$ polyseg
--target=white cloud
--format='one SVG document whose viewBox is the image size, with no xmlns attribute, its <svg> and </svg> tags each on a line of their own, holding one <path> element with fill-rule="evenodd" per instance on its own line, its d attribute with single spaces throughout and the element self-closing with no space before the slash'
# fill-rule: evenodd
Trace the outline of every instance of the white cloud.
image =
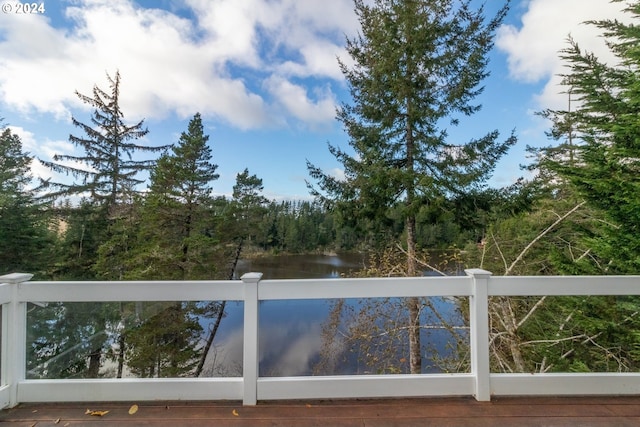
<svg viewBox="0 0 640 427">
<path fill-rule="evenodd" d="M 94 85 L 108 90 L 105 72 L 112 75 L 119 69 L 122 76 L 121 107 L 131 122 L 144 118 L 161 118 L 173 113 L 187 118 L 197 111 L 243 129 L 271 126 L 274 121 L 269 94 L 263 94 L 260 87 L 250 87 L 242 73 L 267 81 L 276 78 L 281 90 L 294 84 L 285 85 L 283 79 L 292 76 L 311 76 L 329 81 L 342 80 L 335 58 L 340 51 L 344 33 L 351 33 L 357 24 L 350 0 L 329 0 L 325 2 L 285 0 L 184 0 L 196 19 L 191 20 L 161 9 L 142 9 L 129 0 L 78 0 L 66 8 L 67 28 L 54 28 L 47 17 L 35 15 L 0 21 L 0 97 L 6 105 L 25 114 L 35 111 L 54 114 L 59 118 L 67 118 L 73 108 L 83 107 L 73 91 L 90 95 Z M 294 116 L 301 120 L 333 120 L 333 115 L 322 114 L 332 95 L 321 94 L 315 106 L 307 103 L 304 112 Z M 305 113 L 320 109 L 321 115 Z"/>
<path fill-rule="evenodd" d="M 622 11 L 625 3 L 614 3 L 604 0 L 530 0 L 527 5 L 527 12 L 522 16 L 520 28 L 507 24 L 500 28 L 497 35 L 496 45 L 499 49 L 507 53 L 510 76 L 514 79 L 525 82 L 547 81 L 543 91 L 537 95 L 536 100 L 540 107 L 564 107 L 566 103 L 566 94 L 561 93 L 559 74 L 566 73 L 565 65 L 559 57 L 559 52 L 567 46 L 567 37 L 570 36 L 576 40 L 582 48 L 593 52 L 604 61 L 612 58 L 605 45 L 599 29 L 592 25 L 583 24 L 587 20 L 616 19 L 624 20 L 626 16 Z"/>
<path fill-rule="evenodd" d="M 345 36 L 353 36 L 359 27 L 351 0 L 302 1 L 292 0 L 284 0 L 278 3 L 280 7 L 274 14 L 279 20 L 264 23 L 265 28 L 271 33 L 277 45 L 283 46 L 286 51 L 292 53 L 291 59 L 283 62 L 278 68 L 281 73 L 300 77 L 315 76 L 327 76 L 337 80 L 342 80 L 342 75 L 337 63 L 336 56 L 343 58 L 347 56 L 344 46 Z"/>
<path fill-rule="evenodd" d="M 309 362 L 317 355 L 321 348 L 322 342 L 319 324 L 305 323 L 299 323 L 293 326 L 281 323 L 266 326 L 261 328 L 259 348 L 263 349 L 260 356 L 260 362 L 264 363 L 268 361 L 273 371 L 268 373 L 282 376 L 303 375 L 309 368 Z"/>
<path fill-rule="evenodd" d="M 289 114 L 304 122 L 312 124 L 316 124 L 325 123 L 332 120 L 335 116 L 336 100 L 330 90 L 317 89 L 314 97 L 315 99 L 310 98 L 306 88 L 302 86 L 294 84 L 282 77 L 272 76 L 266 83 L 267 90 L 273 95 Z"/>
<path fill-rule="evenodd" d="M 324 41 L 320 41 L 300 47 L 300 53 L 304 62 L 288 61 L 284 62 L 278 69 L 282 74 L 302 77 L 313 76 L 328 76 L 339 81 L 343 76 L 337 64 L 337 57 L 344 58 L 346 55 L 344 48 L 332 43 Z"/>
<path fill-rule="evenodd" d="M 31 154 L 37 149 L 37 144 L 34 137 L 34 134 L 30 131 L 18 126 L 9 125 L 8 127 L 11 133 L 17 135 L 20 139 L 22 146 L 22 151 Z"/>
<path fill-rule="evenodd" d="M 37 144 L 35 137 L 33 133 L 21 127 L 15 126 L 8 126 L 12 133 L 16 135 L 20 138 L 22 145 L 22 151 L 30 156 L 37 156 L 43 152 L 43 148 Z M 31 162 L 30 167 L 32 176 L 44 179 L 50 178 L 53 176 L 51 171 L 45 167 L 36 159 Z"/>
<path fill-rule="evenodd" d="M 35 158 L 30 165 L 31 172 L 33 177 L 45 180 L 50 179 L 55 182 L 70 182 L 71 178 L 67 176 L 58 174 L 53 171 L 42 164 L 38 159 L 50 161 L 55 154 L 64 153 L 74 153 L 74 148 L 73 144 L 67 141 L 46 139 L 42 141 L 38 141 L 33 133 L 30 131 L 18 126 L 9 126 L 11 132 L 19 136 L 22 144 L 22 151 Z M 91 170 L 86 164 L 68 161 L 60 161 L 56 163 L 84 170 Z"/>
<path fill-rule="evenodd" d="M 346 181 L 346 176 L 345 172 L 343 168 L 334 168 L 329 171 L 329 175 L 340 181 Z"/>
<path fill-rule="evenodd" d="M 52 74 L 66 74 L 66 69 L 52 71 L 51 67 L 55 65 L 59 56 L 63 54 L 60 49 L 64 44 L 64 37 L 57 31 L 51 28 L 43 17 L 36 15 L 25 15 L 17 19 L 0 19 L 0 33 L 4 31 L 4 41 L 0 42 L 0 90 L 0 96 L 5 103 L 20 111 L 25 112 L 31 108 L 52 113 L 58 116 L 63 116 L 66 112 L 64 105 L 73 95 L 73 90 L 63 91 L 61 82 L 54 83 L 50 78 Z"/>
</svg>

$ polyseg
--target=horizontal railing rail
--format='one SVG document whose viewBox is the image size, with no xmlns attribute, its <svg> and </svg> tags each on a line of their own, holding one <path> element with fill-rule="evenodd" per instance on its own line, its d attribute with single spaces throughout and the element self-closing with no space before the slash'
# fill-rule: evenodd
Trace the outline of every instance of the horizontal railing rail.
<svg viewBox="0 0 640 427">
<path fill-rule="evenodd" d="M 489 400 L 492 395 L 640 394 L 640 373 L 499 374 L 490 372 L 488 302 L 490 296 L 597 295 L 640 295 L 640 276 L 492 277 L 490 272 L 470 268 L 463 277 L 375 278 L 336 279 L 261 280 L 261 273 L 246 273 L 240 281 L 70 281 L 30 281 L 31 275 L 18 273 L 0 277 L 0 303 L 2 307 L 2 324 L 0 388 L 0 409 L 22 402 L 67 401 L 192 400 L 241 400 L 248 406 L 260 400 L 284 399 L 397 397 L 474 395 L 477 400 Z M 216 301 L 243 301 L 244 310 L 243 377 L 196 378 L 26 379 L 26 353 L 27 303 L 69 302 Z M 469 373 L 431 374 L 311 376 L 299 377 L 260 377 L 258 346 L 260 327 L 258 321 L 259 301 L 279 300 L 417 297 L 452 297 L 469 297 L 469 335 L 471 351 L 471 369 Z"/>
</svg>

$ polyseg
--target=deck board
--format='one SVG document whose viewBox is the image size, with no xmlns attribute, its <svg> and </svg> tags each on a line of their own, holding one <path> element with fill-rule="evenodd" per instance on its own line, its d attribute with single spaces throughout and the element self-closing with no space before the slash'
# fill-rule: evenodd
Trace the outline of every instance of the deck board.
<svg viewBox="0 0 640 427">
<path fill-rule="evenodd" d="M 205 425 L 228 426 L 303 426 L 361 426 L 372 427 L 395 426 L 436 426 L 440 427 L 461 426 L 512 426 L 516 427 L 541 426 L 636 426 L 640 425 L 640 397 L 505 397 L 495 398 L 490 402 L 478 402 L 471 398 L 431 398 L 303 401 L 261 401 L 257 406 L 242 406 L 241 402 L 232 401 L 198 402 L 183 401 L 175 402 L 48 403 L 31 403 L 0 411 L 0 425 L 9 427 L 118 426 L 201 426 Z M 85 414 L 87 409 L 109 411 L 103 418 Z M 133 403 L 138 404 L 138 411 L 130 416 L 128 412 Z"/>
</svg>

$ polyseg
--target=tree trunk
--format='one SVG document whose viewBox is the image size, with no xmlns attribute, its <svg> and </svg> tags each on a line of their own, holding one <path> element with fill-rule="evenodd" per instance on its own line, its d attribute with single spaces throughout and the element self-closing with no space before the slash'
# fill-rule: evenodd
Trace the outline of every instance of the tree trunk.
<svg viewBox="0 0 640 427">
<path fill-rule="evenodd" d="M 507 330 L 508 334 L 510 351 L 513 359 L 516 372 L 525 372 L 525 361 L 521 351 L 520 342 L 518 335 L 518 329 L 515 316 L 508 297 L 505 297 L 501 303 L 504 318 L 505 322 L 508 326 Z"/>
<path fill-rule="evenodd" d="M 409 314 L 409 331 L 410 373 L 415 374 L 421 373 L 421 351 L 420 328 L 420 306 L 421 306 L 419 298 L 415 297 L 405 299 L 408 306 Z"/>
<path fill-rule="evenodd" d="M 120 334 L 118 341 L 119 343 L 118 366 L 117 371 L 117 378 L 122 378 L 124 364 L 125 356 L 125 350 L 126 343 L 125 336 L 123 331 L 121 331 Z"/>
<path fill-rule="evenodd" d="M 207 356 L 213 343 L 223 317 L 226 306 L 226 301 L 222 301 L 216 320 L 213 327 L 209 333 L 203 352 L 195 372 L 195 377 L 199 377 L 202 373 Z M 241 239 L 237 247 L 234 259 L 229 274 L 229 281 L 234 278 L 236 268 L 242 249 L 244 239 Z"/>
<path fill-rule="evenodd" d="M 98 378 L 101 361 L 102 347 L 98 347 L 92 351 L 89 355 L 89 364 L 87 374 L 87 378 Z"/>
<path fill-rule="evenodd" d="M 409 313 L 409 326 L 408 330 L 409 336 L 409 357 L 410 373 L 415 374 L 421 373 L 421 349 L 420 326 L 420 308 L 421 304 L 419 298 L 415 297 L 411 297 L 406 300 Z M 410 215 L 406 220 L 407 242 L 407 276 L 413 277 L 417 275 L 417 271 L 415 233 L 415 217 Z"/>
<path fill-rule="evenodd" d="M 211 348 L 216 335 L 223 317 L 226 306 L 226 301 L 222 301 L 219 310 L 216 320 L 213 327 L 210 331 L 205 346 L 194 375 L 195 377 L 199 377 L 202 373 L 207 356 Z"/>
<path fill-rule="evenodd" d="M 406 220 L 405 225 L 407 236 L 407 277 L 414 277 L 418 275 L 418 269 L 416 251 L 416 223 L 415 216 L 409 215 Z"/>
<path fill-rule="evenodd" d="M 405 142 L 406 152 L 406 185 L 405 183 L 407 216 L 405 222 L 405 227 L 407 235 L 407 276 L 412 277 L 416 276 L 418 271 L 416 252 L 416 226 L 415 209 L 414 205 L 415 201 L 415 185 L 414 154 L 415 148 L 413 127 L 411 119 L 412 113 L 412 105 L 410 97 L 406 96 L 406 109 L 407 109 Z M 414 374 L 422 373 L 421 364 L 420 312 L 420 300 L 416 297 L 412 297 L 407 299 L 409 315 L 409 356 L 410 372 Z"/>
</svg>

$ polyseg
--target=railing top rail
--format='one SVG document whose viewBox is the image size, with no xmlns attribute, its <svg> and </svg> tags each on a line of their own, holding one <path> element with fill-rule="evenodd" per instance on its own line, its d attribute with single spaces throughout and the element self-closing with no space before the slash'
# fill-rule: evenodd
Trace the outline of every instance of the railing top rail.
<svg viewBox="0 0 640 427">
<path fill-rule="evenodd" d="M 28 282 L 20 285 L 19 294 L 20 301 L 59 302 L 100 302 L 123 301 L 200 301 L 223 300 L 244 300 L 244 288 L 242 282 L 237 281 L 115 281 L 111 282 L 101 281 L 55 282 Z"/>
<path fill-rule="evenodd" d="M 70 281 L 33 281 L 27 282 L 31 285 L 35 284 L 42 285 L 85 285 L 98 286 L 115 284 L 121 284 L 127 286 L 151 286 L 184 285 L 188 286 L 193 285 L 197 286 L 208 285 L 217 285 L 221 284 L 232 285 L 237 285 L 242 282 L 238 280 L 127 280 L 117 281 L 97 280 L 75 281 Z"/>
<path fill-rule="evenodd" d="M 55 302 L 59 301 L 76 302 L 139 301 L 189 301 L 244 300 L 244 283 L 238 280 L 197 280 L 173 281 L 38 281 L 18 283 L 18 296 L 21 301 Z M 473 278 L 469 276 L 457 276 L 439 277 L 423 276 L 425 277 L 306 279 L 291 279 L 263 280 L 258 283 L 259 300 L 314 299 L 369 298 L 424 296 L 469 296 L 473 294 Z M 488 295 L 493 296 L 586 295 L 640 295 L 640 276 L 491 276 L 488 281 Z M 0 284 L 0 303 L 8 303 L 10 296 L 9 285 Z"/>
<path fill-rule="evenodd" d="M 45 281 L 37 281 L 20 284 L 19 297 L 21 301 L 55 302 L 59 301 L 72 302 L 145 301 L 197 301 L 220 300 L 244 300 L 244 282 L 236 280 L 219 281 L 63 281 L 59 282 Z M 265 280 L 259 283 L 259 300 L 308 299 L 373 298 L 419 296 L 463 296 L 471 294 L 471 280 L 467 276 L 453 277 L 378 278 L 328 279 L 299 279 Z"/>
<path fill-rule="evenodd" d="M 472 294 L 472 282 L 469 277 L 461 276 L 437 277 L 426 276 L 422 277 L 354 278 L 328 279 L 274 280 L 264 280 L 259 283 L 259 300 L 314 299 L 369 298 L 447 296 L 467 296 Z"/>
<path fill-rule="evenodd" d="M 488 293 L 492 296 L 541 296 L 546 295 L 550 296 L 591 295 L 640 295 L 640 276 L 630 276 L 495 276 L 490 279 Z"/>
</svg>

